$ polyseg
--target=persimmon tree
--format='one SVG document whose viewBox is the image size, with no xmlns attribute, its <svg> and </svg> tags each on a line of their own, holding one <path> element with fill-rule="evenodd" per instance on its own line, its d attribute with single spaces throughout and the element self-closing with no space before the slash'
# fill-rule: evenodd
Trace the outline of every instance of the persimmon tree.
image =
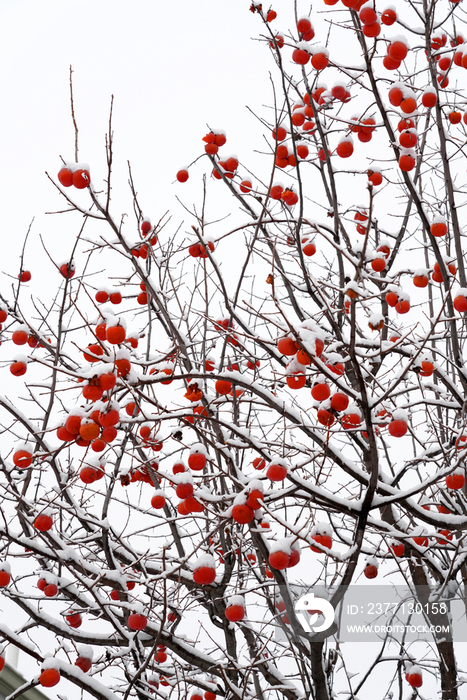
<svg viewBox="0 0 467 700">
<path fill-rule="evenodd" d="M 0 624 L 3 645 L 14 644 L 32 659 L 29 685 L 55 686 L 62 676 L 94 697 L 295 698 L 365 697 L 385 681 L 380 695 L 413 692 L 424 682 L 445 700 L 458 699 L 464 676 L 453 640 L 435 631 L 423 654 L 405 640 L 394 646 L 388 633 L 375 653 L 355 660 L 340 641 L 337 621 L 324 632 L 306 631 L 297 615 L 292 581 L 318 587 L 335 609 L 350 587 L 367 579 L 409 583 L 434 628 L 450 623 L 449 599 L 443 609 L 427 605 L 463 590 L 467 582 L 465 531 L 467 523 L 464 464 L 467 445 L 465 339 L 467 301 L 463 225 L 466 132 L 464 14 L 461 4 L 439 0 L 403 3 L 397 8 L 351 0 L 327 0 L 307 17 L 296 7 L 295 26 L 279 31 L 280 10 L 253 3 L 251 19 L 262 51 L 270 51 L 273 95 L 261 118 L 265 139 L 259 172 L 249 170 L 249 153 L 232 156 L 227 149 L 241 137 L 208 128 L 193 147 L 193 162 L 173 172 L 180 199 L 187 179 L 199 178 L 203 198 L 178 228 L 138 197 L 137 177 L 128 170 L 134 211 L 124 213 L 110 197 L 113 180 L 127 176 L 114 162 L 112 126 L 106 139 L 107 179 L 95 183 L 91 166 L 79 162 L 78 129 L 73 162 L 63 162 L 49 180 L 62 194 L 68 222 L 74 217 L 77 236 L 67 261 L 58 261 L 48 252 L 60 289 L 48 302 L 22 259 L 17 281 L 0 296 L 5 390 L 0 398 L 2 434 L 1 471 L 1 588 L 3 608 L 11 613 Z M 232 218 L 210 219 L 206 212 L 214 199 Z"/>
</svg>

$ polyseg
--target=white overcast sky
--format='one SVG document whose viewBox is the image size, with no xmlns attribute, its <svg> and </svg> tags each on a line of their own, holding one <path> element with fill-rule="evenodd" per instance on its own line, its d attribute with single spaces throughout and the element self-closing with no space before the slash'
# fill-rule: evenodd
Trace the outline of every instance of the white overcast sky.
<svg viewBox="0 0 467 700">
<path fill-rule="evenodd" d="M 73 160 L 74 140 L 69 101 L 69 65 L 73 66 L 76 115 L 80 131 L 80 159 L 90 163 L 92 180 L 99 186 L 105 174 L 104 136 L 107 128 L 110 98 L 114 94 L 114 135 L 115 139 L 114 210 L 117 216 L 130 208 L 118 198 L 126 193 L 127 159 L 131 162 L 143 209 L 154 219 L 171 207 L 175 193 L 187 198 L 189 204 L 200 197 L 203 165 L 198 163 L 185 187 L 173 182 L 178 167 L 195 159 L 203 150 L 202 136 L 206 133 L 206 123 L 227 131 L 229 151 L 245 156 L 255 146 L 262 150 L 260 123 L 245 109 L 246 104 L 260 112 L 262 104 L 273 102 L 268 70 L 275 71 L 267 47 L 250 39 L 259 34 L 262 22 L 248 11 L 249 0 L 203 0 L 202 4 L 190 1 L 116 0 L 1 0 L 0 7 L 0 91 L 2 104 L 0 112 L 1 153 L 0 186 L 1 193 L 0 230 L 10 246 L 2 268 L 15 273 L 21 241 L 32 218 L 36 217 L 33 231 L 55 241 L 57 256 L 68 255 L 71 217 L 44 217 L 42 213 L 63 207 L 52 185 L 45 176 L 45 170 L 55 178 L 63 158 Z M 280 27 L 288 27 L 283 13 Z"/>
</svg>

